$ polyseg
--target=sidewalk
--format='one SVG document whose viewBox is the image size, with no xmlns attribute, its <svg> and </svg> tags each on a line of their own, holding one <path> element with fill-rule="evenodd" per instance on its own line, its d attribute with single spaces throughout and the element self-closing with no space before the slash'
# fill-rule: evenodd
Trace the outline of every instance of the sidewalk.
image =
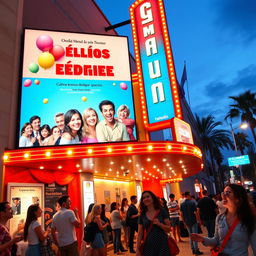
<svg viewBox="0 0 256 256">
<path fill-rule="evenodd" d="M 178 243 L 178 244 L 180 251 L 179 256 L 188 256 L 193 255 L 191 250 L 190 248 L 189 239 L 187 238 L 182 238 L 183 242 Z M 208 256 L 210 255 L 210 248 L 208 248 L 204 246 L 200 243 L 198 243 L 199 249 L 201 251 L 205 254 L 202 254 Z M 112 243 L 108 249 L 108 256 L 113 256 L 115 255 L 112 248 L 113 248 Z M 126 256 L 134 256 L 137 254 L 131 254 L 128 252 L 126 252 L 121 255 Z"/>
</svg>

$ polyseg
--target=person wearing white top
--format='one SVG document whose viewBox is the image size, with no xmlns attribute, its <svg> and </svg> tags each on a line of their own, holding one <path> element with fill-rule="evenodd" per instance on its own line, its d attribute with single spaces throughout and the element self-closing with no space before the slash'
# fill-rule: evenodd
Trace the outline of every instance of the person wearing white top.
<svg viewBox="0 0 256 256">
<path fill-rule="evenodd" d="M 30 205 L 28 209 L 27 214 L 24 230 L 24 241 L 28 241 L 28 247 L 25 254 L 27 256 L 40 256 L 40 242 L 42 242 L 46 239 L 48 235 L 48 231 L 44 231 L 41 227 L 40 223 L 38 222 L 38 218 L 42 216 L 42 211 L 38 204 L 32 204 L 34 205 Z"/>
<path fill-rule="evenodd" d="M 77 256 L 79 255 L 78 250 L 78 246 L 75 228 L 79 228 L 80 226 L 80 220 L 78 214 L 78 209 L 70 210 L 71 202 L 70 197 L 66 195 L 67 196 L 62 196 L 58 201 L 58 202 L 61 207 L 61 208 L 53 217 L 52 227 L 52 231 L 51 233 L 54 241 L 57 246 L 59 247 L 61 255 L 68 255 Z"/>
<path fill-rule="evenodd" d="M 32 131 L 33 133 L 32 127 L 30 123 L 25 123 L 22 128 L 21 131 L 21 136 L 19 140 L 19 147 L 32 147 L 34 142 L 35 142 L 35 138 L 33 137 L 32 136 Z"/>
</svg>

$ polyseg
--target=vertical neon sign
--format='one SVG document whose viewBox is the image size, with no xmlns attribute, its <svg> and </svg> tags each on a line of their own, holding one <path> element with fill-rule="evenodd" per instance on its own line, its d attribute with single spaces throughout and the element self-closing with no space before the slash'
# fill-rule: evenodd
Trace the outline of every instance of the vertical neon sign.
<svg viewBox="0 0 256 256">
<path fill-rule="evenodd" d="M 164 9 L 162 0 L 138 0 L 131 6 L 130 11 L 135 51 L 135 55 L 137 67 L 137 71 L 139 83 L 142 108 L 143 112 L 143 122 L 146 129 L 151 131 L 170 127 L 170 120 L 174 117 L 182 118 L 182 115 L 174 66 Z"/>
</svg>

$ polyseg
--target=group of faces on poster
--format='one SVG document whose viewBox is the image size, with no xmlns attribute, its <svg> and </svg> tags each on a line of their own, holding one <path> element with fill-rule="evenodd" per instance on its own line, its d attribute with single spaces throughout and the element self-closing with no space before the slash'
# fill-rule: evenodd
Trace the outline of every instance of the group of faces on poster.
<svg viewBox="0 0 256 256">
<path fill-rule="evenodd" d="M 74 109 L 69 110 L 65 113 L 59 113 L 54 116 L 55 126 L 51 127 L 47 124 L 41 125 L 41 118 L 38 116 L 32 116 L 28 122 L 24 124 L 21 130 L 21 135 L 19 141 L 19 147 L 33 147 L 43 146 L 88 143 L 135 140 L 134 131 L 135 121 L 129 117 L 130 113 L 129 107 L 123 104 L 117 108 L 117 115 L 115 118 L 115 107 L 114 103 L 108 100 L 104 100 L 99 105 L 99 109 L 104 120 L 100 121 L 97 111 L 92 108 L 86 108 L 82 114 L 78 110 Z"/>
</svg>

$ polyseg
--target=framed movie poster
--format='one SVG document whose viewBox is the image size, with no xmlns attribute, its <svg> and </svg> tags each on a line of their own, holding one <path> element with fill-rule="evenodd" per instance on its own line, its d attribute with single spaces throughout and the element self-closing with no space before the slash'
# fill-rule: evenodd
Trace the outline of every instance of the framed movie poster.
<svg viewBox="0 0 256 256">
<path fill-rule="evenodd" d="M 44 212 L 45 230 L 47 230 L 47 228 L 51 226 L 52 220 L 53 215 L 60 209 L 60 207 L 57 202 L 60 197 L 68 194 L 68 185 L 60 185 L 56 183 L 53 183 L 49 184 L 45 184 L 45 205 Z"/>
<path fill-rule="evenodd" d="M 10 233 L 13 234 L 18 228 L 19 227 L 25 224 L 25 223 L 27 212 L 28 207 L 33 204 L 39 204 L 39 205 L 43 210 L 44 208 L 44 184 L 32 183 L 8 183 L 7 198 L 8 202 L 9 201 L 13 211 L 13 217 L 10 221 Z M 43 218 L 41 217 L 38 221 L 43 225 Z"/>
</svg>

